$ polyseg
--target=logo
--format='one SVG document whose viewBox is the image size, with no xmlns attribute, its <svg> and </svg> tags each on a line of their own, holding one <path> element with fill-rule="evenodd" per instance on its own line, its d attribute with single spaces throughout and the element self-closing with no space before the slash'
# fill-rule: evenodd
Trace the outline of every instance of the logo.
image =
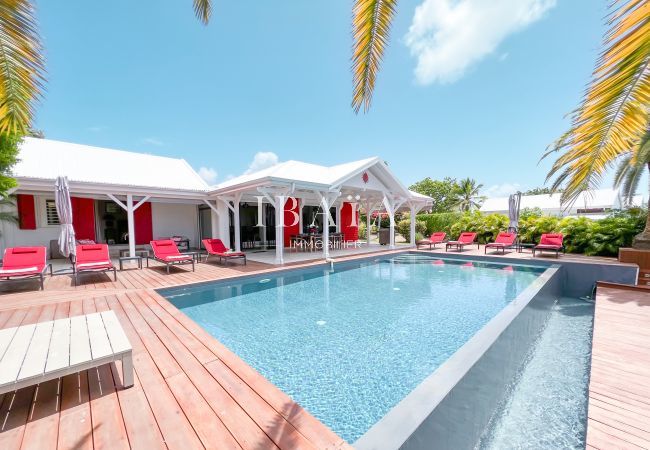
<svg viewBox="0 0 650 450">
<path fill-rule="evenodd" d="M 369 179 L 369 176 L 367 172 L 364 172 L 362 176 L 362 179 L 364 183 L 368 183 Z"/>
</svg>

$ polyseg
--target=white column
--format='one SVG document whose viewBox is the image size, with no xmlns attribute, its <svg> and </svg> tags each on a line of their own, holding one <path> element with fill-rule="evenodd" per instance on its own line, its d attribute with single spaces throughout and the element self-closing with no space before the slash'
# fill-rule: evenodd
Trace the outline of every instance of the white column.
<svg viewBox="0 0 650 450">
<path fill-rule="evenodd" d="M 390 236 L 390 243 L 389 248 L 394 250 L 395 246 L 395 219 L 394 212 L 391 213 L 389 213 L 390 225 L 390 232 L 389 230 Z"/>
<path fill-rule="evenodd" d="M 414 247 L 416 246 L 416 210 L 413 204 L 411 204 L 410 207 L 410 219 L 411 217 L 410 226 L 410 245 Z"/>
<path fill-rule="evenodd" d="M 339 233 L 341 232 L 341 214 L 342 202 L 338 202 L 340 203 L 335 207 L 335 216 L 336 228 L 336 232 Z"/>
<path fill-rule="evenodd" d="M 284 247 L 284 211 L 285 197 L 280 195 L 274 198 L 275 202 L 276 228 L 276 251 L 275 264 L 280 265 L 284 263 L 283 257 Z"/>
<path fill-rule="evenodd" d="M 370 246 L 371 238 L 371 214 L 372 214 L 370 201 L 368 199 L 366 207 L 366 233 L 367 237 L 366 238 L 368 248 Z"/>
<path fill-rule="evenodd" d="M 235 244 L 235 250 L 239 252 L 241 249 L 241 240 L 240 233 L 241 235 L 240 224 L 240 202 L 238 198 L 236 198 L 233 203 L 234 209 L 234 222 Z"/>
<path fill-rule="evenodd" d="M 134 211 L 133 198 L 132 194 L 127 194 L 127 213 L 129 244 L 129 251 L 130 257 L 135 257 L 135 243 L 134 216 Z"/>
<path fill-rule="evenodd" d="M 302 234 L 304 229 L 303 226 L 303 213 L 304 199 L 297 199 L 299 203 L 298 205 L 299 221 L 299 229 L 297 233 Z"/>
<path fill-rule="evenodd" d="M 329 213 L 329 204 L 327 194 L 323 196 L 321 200 L 324 218 L 323 219 L 323 256 L 325 259 L 329 259 Z"/>
</svg>

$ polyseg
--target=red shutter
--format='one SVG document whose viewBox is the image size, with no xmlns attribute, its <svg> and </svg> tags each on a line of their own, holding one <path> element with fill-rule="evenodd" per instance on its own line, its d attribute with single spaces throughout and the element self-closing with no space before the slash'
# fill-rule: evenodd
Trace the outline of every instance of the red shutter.
<svg viewBox="0 0 650 450">
<path fill-rule="evenodd" d="M 72 214 L 73 222 L 73 227 L 75 231 L 75 236 L 77 240 L 87 239 L 95 241 L 96 239 L 95 214 L 95 200 L 88 198 L 71 197 Z"/>
<path fill-rule="evenodd" d="M 356 210 L 356 226 L 351 226 L 352 220 L 352 206 L 349 202 L 344 202 L 341 209 L 340 216 L 340 220 L 341 222 L 340 227 L 341 231 L 344 235 L 344 239 L 347 241 L 356 241 L 358 238 L 358 228 L 359 214 Z"/>
<path fill-rule="evenodd" d="M 136 245 L 140 245 L 149 244 L 153 239 L 152 216 L 151 202 L 145 202 L 134 211 L 134 221 L 135 241 Z"/>
<path fill-rule="evenodd" d="M 34 199 L 34 195 L 21 194 L 17 194 L 17 206 L 19 221 L 19 229 L 34 230 L 36 229 L 36 219 Z"/>
<path fill-rule="evenodd" d="M 300 213 L 299 202 L 301 201 L 298 199 L 288 199 L 285 204 L 284 211 L 284 246 L 289 248 L 290 244 L 290 240 L 291 236 L 299 233 L 299 216 L 295 215 Z M 295 200 L 295 206 L 292 210 L 291 206 Z M 297 223 L 293 224 L 294 221 Z"/>
</svg>

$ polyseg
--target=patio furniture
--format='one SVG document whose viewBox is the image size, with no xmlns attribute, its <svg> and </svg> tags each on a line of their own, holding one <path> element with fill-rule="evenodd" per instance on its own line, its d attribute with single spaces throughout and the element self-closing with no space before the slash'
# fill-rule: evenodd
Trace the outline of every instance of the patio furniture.
<svg viewBox="0 0 650 450">
<path fill-rule="evenodd" d="M 559 233 L 546 233 L 541 236 L 539 244 L 533 247 L 533 257 L 535 256 L 535 252 L 554 251 L 556 258 L 559 257 L 559 252 L 565 250 L 563 243 L 563 234 Z"/>
<path fill-rule="evenodd" d="M 134 381 L 132 351 L 132 347 L 113 310 L 21 326 L 0 330 L 0 395 L 29 386 L 60 378 L 64 376 L 100 366 L 118 360 L 122 360 L 122 383 L 125 388 L 133 385 Z"/>
<path fill-rule="evenodd" d="M 130 256 L 121 256 L 118 258 L 119 262 L 119 270 L 123 272 L 123 262 L 128 261 L 136 261 L 138 266 L 138 269 L 142 269 L 142 262 L 143 258 L 140 255 L 132 257 Z"/>
<path fill-rule="evenodd" d="M 2 268 L 0 268 L 0 279 L 6 281 L 15 281 L 33 278 L 40 280 L 40 289 L 44 290 L 44 277 L 48 267 L 52 276 L 52 266 L 46 262 L 46 247 L 40 246 L 38 247 L 15 247 L 5 249 L 2 264 Z"/>
<path fill-rule="evenodd" d="M 164 240 L 157 240 L 151 241 L 151 245 L 153 252 L 153 259 L 164 264 L 165 264 L 167 273 L 169 274 L 170 266 L 173 265 L 186 264 L 191 263 L 193 272 L 195 269 L 195 263 L 193 255 L 184 255 L 180 253 L 178 248 L 174 241 L 170 239 L 166 239 Z M 148 266 L 148 258 L 147 259 L 147 268 Z"/>
<path fill-rule="evenodd" d="M 224 259 L 227 261 L 233 259 L 243 259 L 244 266 L 246 263 L 246 254 L 243 252 L 234 252 L 225 247 L 224 243 L 219 239 L 203 239 L 202 242 L 207 252 L 205 263 L 210 256 L 214 256 L 218 257 L 220 262 Z"/>
<path fill-rule="evenodd" d="M 90 272 L 107 272 L 112 271 L 114 275 L 114 281 L 117 281 L 116 269 L 110 259 L 108 245 L 106 244 L 96 244 L 92 245 L 76 245 L 76 260 L 73 267 L 75 284 L 76 286 L 78 283 L 78 278 L 81 273 Z"/>
<path fill-rule="evenodd" d="M 485 245 L 484 250 L 485 255 L 488 248 L 495 248 L 498 254 L 499 248 L 505 255 L 505 248 L 511 248 L 516 247 L 515 241 L 517 237 L 516 233 L 500 232 L 494 242 L 489 243 Z"/>
<path fill-rule="evenodd" d="M 477 242 L 475 242 L 477 233 L 469 232 L 462 232 L 457 240 L 447 242 L 445 248 L 447 252 L 450 247 L 455 247 L 457 251 L 463 251 L 464 246 L 471 245 L 475 243 L 477 244 L 477 248 L 480 248 L 480 244 Z"/>
<path fill-rule="evenodd" d="M 526 249 L 530 249 L 532 251 L 536 244 L 532 243 L 522 243 L 520 242 L 516 244 L 518 254 L 519 253 L 524 253 L 522 252 Z"/>
<path fill-rule="evenodd" d="M 416 248 L 422 245 L 429 245 L 430 250 L 438 245 L 436 244 L 443 243 L 446 236 L 446 232 L 435 232 L 427 239 L 420 240 L 416 244 Z"/>
<path fill-rule="evenodd" d="M 193 258 L 196 263 L 200 263 L 200 258 L 202 254 L 202 251 L 200 250 L 194 250 L 192 251 L 182 251 L 181 254 L 185 255 L 189 255 L 193 257 Z"/>
<path fill-rule="evenodd" d="M 149 255 L 149 251 L 145 248 L 136 248 L 135 250 L 135 254 L 140 257 L 145 258 Z M 119 252 L 119 256 L 121 257 L 128 256 L 130 252 L 131 251 L 127 248 L 128 249 L 120 249 Z"/>
</svg>

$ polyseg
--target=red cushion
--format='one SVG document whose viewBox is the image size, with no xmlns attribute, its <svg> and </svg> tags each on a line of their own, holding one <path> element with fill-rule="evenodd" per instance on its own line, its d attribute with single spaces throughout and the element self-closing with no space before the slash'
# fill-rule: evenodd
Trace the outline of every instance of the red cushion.
<svg viewBox="0 0 650 450">
<path fill-rule="evenodd" d="M 540 244 L 545 245 L 559 246 L 561 247 L 563 243 L 563 235 L 561 234 L 543 234 L 540 240 Z"/>
</svg>

